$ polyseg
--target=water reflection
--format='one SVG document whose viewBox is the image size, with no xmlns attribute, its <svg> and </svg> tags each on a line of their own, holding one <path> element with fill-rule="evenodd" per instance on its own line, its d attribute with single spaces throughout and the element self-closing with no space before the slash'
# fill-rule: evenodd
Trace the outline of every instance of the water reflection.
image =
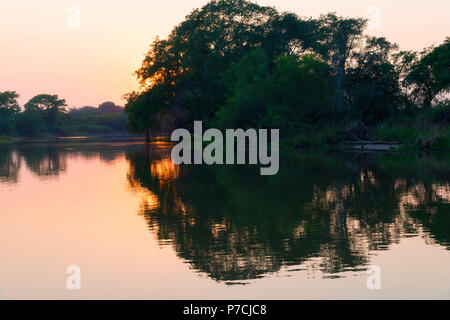
<svg viewBox="0 0 450 320">
<path fill-rule="evenodd" d="M 18 181 L 18 176 L 20 168 L 20 160 L 17 153 L 10 147 L 5 147 L 0 150 L 0 182 L 9 182 L 14 183 Z"/>
<path fill-rule="evenodd" d="M 66 155 L 62 152 L 55 146 L 49 146 L 44 148 L 25 148 L 19 149 L 19 153 L 23 158 L 28 168 L 37 175 L 43 177 L 49 177 L 56 176 L 67 170 L 66 169 Z"/>
<path fill-rule="evenodd" d="M 388 250 L 405 237 L 419 237 L 432 246 L 438 245 L 450 250 L 450 154 L 433 156 L 413 153 L 386 154 L 338 153 L 327 154 L 311 152 L 282 155 L 279 173 L 274 176 L 260 176 L 258 167 L 240 166 L 177 166 L 170 160 L 170 145 L 162 143 L 148 146 L 123 144 L 117 145 L 71 144 L 1 146 L 0 151 L 0 183 L 20 184 L 21 171 L 26 169 L 40 180 L 54 179 L 69 170 L 68 165 L 74 157 L 85 161 L 100 160 L 103 165 L 113 165 L 117 159 L 126 159 L 129 168 L 126 176 L 128 188 L 140 198 L 139 214 L 160 242 L 172 246 L 178 257 L 190 264 L 192 268 L 218 281 L 234 284 L 276 273 L 284 267 L 309 268 L 322 271 L 329 278 L 345 276 L 344 271 L 363 271 L 376 251 Z"/>
<path fill-rule="evenodd" d="M 139 212 L 162 243 L 170 243 L 180 257 L 188 262 L 197 270 L 216 280 L 227 281 L 254 279 L 279 270 L 284 266 L 305 264 L 317 257 L 320 262 L 314 265 L 329 277 L 339 277 L 342 271 L 361 270 L 369 263 L 371 254 L 378 250 L 388 250 L 391 244 L 399 242 L 402 237 L 420 236 L 430 243 L 449 247 L 450 223 L 450 163 L 448 155 L 435 158 L 422 154 L 330 154 L 310 153 L 284 156 L 278 176 L 261 177 L 256 169 L 244 166 L 176 166 L 170 161 L 170 148 L 150 147 L 143 153 L 127 154 L 130 164 L 128 177 L 131 188 L 142 195 L 142 203 Z"/>
<path fill-rule="evenodd" d="M 67 161 L 69 157 L 81 157 L 86 160 L 98 158 L 105 163 L 112 163 L 117 159 L 124 156 L 129 147 L 125 146 L 119 147 L 113 147 L 107 144 L 54 144 L 43 144 L 33 145 L 23 144 L 15 146 L 9 145 L 0 146 L 0 182 L 19 183 L 19 173 L 21 168 L 25 167 L 42 180 L 55 178 L 64 173 L 67 169 Z"/>
</svg>

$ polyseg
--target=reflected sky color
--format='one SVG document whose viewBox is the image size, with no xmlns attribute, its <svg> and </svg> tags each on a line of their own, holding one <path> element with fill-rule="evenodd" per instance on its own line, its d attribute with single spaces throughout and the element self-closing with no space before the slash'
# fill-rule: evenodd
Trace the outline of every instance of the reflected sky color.
<svg viewBox="0 0 450 320">
<path fill-rule="evenodd" d="M 197 299 L 293 299 L 312 298 L 333 299 L 450 298 L 450 244 L 449 239 L 450 179 L 437 172 L 447 172 L 447 160 L 416 156 L 397 159 L 363 156 L 348 162 L 339 156 L 307 155 L 293 162 L 295 170 L 301 172 L 298 176 L 289 172 L 289 166 L 280 167 L 280 177 L 287 189 L 278 191 L 276 176 L 267 179 L 249 168 L 179 167 L 170 162 L 168 146 L 161 144 L 146 148 L 142 145 L 60 145 L 0 148 L 0 299 L 79 299 Z M 82 268 L 82 288 L 79 292 L 66 289 L 66 267 L 74 264 Z M 382 290 L 368 290 L 366 269 L 369 264 L 380 265 L 382 272 Z M 383 170 L 399 164 L 405 171 L 395 170 L 391 177 Z M 424 164 L 428 171 L 421 173 L 414 169 Z M 283 174 L 292 177 L 291 181 L 285 180 Z M 224 190 L 231 183 L 235 188 Z"/>
<path fill-rule="evenodd" d="M 206 4 L 206 0 L 170 0 L 166 1 L 138 0 L 123 1 L 91 0 L 17 0 L 15 1 L 1 1 L 0 6 L 0 35 L 3 44 L 0 56 L 0 91 L 15 90 L 22 95 L 19 101 L 23 104 L 36 94 L 45 93 L 57 94 L 66 99 L 70 106 L 97 105 L 107 99 L 123 105 L 122 95 L 138 88 L 133 73 L 140 65 L 149 45 L 156 36 L 166 37 L 175 24 L 179 24 L 191 10 Z M 401 48 L 418 50 L 444 40 L 450 29 L 450 0 L 432 0 L 428 1 L 414 0 L 326 0 L 304 1 L 280 0 L 258 0 L 258 4 L 274 6 L 281 10 L 291 11 L 303 16 L 317 17 L 319 14 L 336 11 L 339 15 L 369 17 L 368 8 L 374 5 L 380 7 L 381 19 L 380 29 L 369 31 L 373 34 L 385 36 L 390 40 L 399 43 Z M 79 5 L 81 12 L 81 28 L 77 30 L 68 29 L 66 25 L 69 15 L 66 10 L 71 5 Z"/>
</svg>

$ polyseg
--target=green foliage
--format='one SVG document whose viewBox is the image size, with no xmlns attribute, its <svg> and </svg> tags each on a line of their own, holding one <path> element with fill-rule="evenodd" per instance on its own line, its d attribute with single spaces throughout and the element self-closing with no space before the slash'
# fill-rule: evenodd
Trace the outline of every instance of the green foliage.
<svg viewBox="0 0 450 320">
<path fill-rule="evenodd" d="M 346 69 L 349 61 L 363 36 L 363 32 L 367 22 L 363 19 L 359 19 L 339 17 L 332 13 L 320 16 L 320 27 L 324 38 L 323 45 L 321 52 L 328 61 L 334 72 L 336 88 L 335 95 L 335 110 L 339 113 L 343 111 L 343 105 L 344 87 L 346 80 Z"/>
<path fill-rule="evenodd" d="M 44 113 L 39 110 L 26 110 L 18 115 L 16 122 L 16 129 L 19 135 L 25 137 L 40 137 L 45 136 L 48 132 L 48 128 Z"/>
<path fill-rule="evenodd" d="M 17 140 L 13 137 L 7 136 L 2 135 L 1 137 L 0 135 L 0 144 L 5 143 L 11 143 L 16 141 Z"/>
<path fill-rule="evenodd" d="M 181 24 L 174 28 L 167 40 L 155 39 L 137 74 L 138 78 L 145 90 L 143 100 L 135 98 L 135 94 L 131 94 L 127 109 L 131 118 L 140 118 L 143 113 L 146 122 L 144 127 L 150 127 L 153 123 L 155 115 L 171 105 L 176 104 L 180 106 L 189 114 L 191 119 L 201 118 L 206 121 L 211 120 L 224 99 L 221 81 L 221 74 L 234 61 L 239 59 L 253 48 L 259 46 L 269 46 L 274 53 L 279 46 L 273 43 L 273 34 L 269 40 L 270 26 L 281 18 L 274 8 L 264 7 L 242 0 L 222 0 L 212 1 L 199 10 L 194 10 Z M 142 131 L 142 122 L 131 120 L 129 126 L 138 132 Z M 142 102 L 149 108 L 149 112 L 143 111 Z M 152 91 L 157 91 L 155 97 Z"/>
<path fill-rule="evenodd" d="M 427 109 L 423 109 L 419 112 L 416 112 L 413 116 L 405 115 L 394 117 L 383 122 L 377 132 L 377 137 L 383 140 L 398 141 L 411 147 L 426 149 L 450 149 L 450 129 L 449 125 L 450 119 L 450 109 L 448 104 L 439 106 L 435 108 Z"/>
<path fill-rule="evenodd" d="M 17 100 L 19 96 L 15 91 L 7 91 L 3 92 L 0 92 L 0 114 L 5 115 L 17 114 L 20 110 L 20 107 Z"/>
<path fill-rule="evenodd" d="M 16 92 L 12 91 L 7 91 L 3 92 L 0 92 L 0 134 L 9 135 L 14 135 L 14 122 L 16 117 L 20 110 L 20 107 L 17 100 L 19 96 Z"/>
<path fill-rule="evenodd" d="M 271 7 L 265 7 L 243 0 L 215 0 L 194 11 L 173 29 L 168 38 L 155 40 L 136 74 L 143 90 L 128 95 L 129 128 L 137 132 L 148 132 L 148 128 L 157 129 L 164 114 L 174 115 L 175 108 L 183 120 L 176 125 L 189 128 L 193 120 L 202 120 L 206 125 L 221 128 L 280 128 L 283 140 L 298 146 L 335 145 L 345 140 L 382 138 L 398 140 L 413 145 L 445 145 L 443 128 L 434 128 L 431 123 L 449 123 L 446 111 L 436 111 L 435 117 L 418 120 L 418 103 L 429 104 L 439 94 L 444 94 L 449 87 L 449 38 L 440 46 L 420 53 L 406 52 L 397 53 L 398 46 L 381 37 L 365 37 L 366 19 L 339 17 L 333 12 L 314 19 L 303 19 L 292 13 L 281 13 Z M 386 125 L 386 121 L 403 116 L 417 123 L 417 127 L 410 128 L 405 124 Z"/>
<path fill-rule="evenodd" d="M 128 117 L 125 112 L 117 113 L 101 113 L 98 111 L 75 117 L 71 115 L 72 110 L 65 122 L 60 122 L 61 126 L 59 127 L 60 135 L 68 136 L 73 135 L 89 135 L 102 133 L 105 134 L 114 132 L 119 133 L 125 133 L 128 121 Z"/>
<path fill-rule="evenodd" d="M 379 130 L 378 135 L 381 140 L 390 141 L 397 141 L 406 144 L 410 145 L 414 144 L 417 140 L 420 134 L 415 128 L 410 127 L 406 127 L 398 125 L 389 126 L 385 124 L 381 126 Z"/>
<path fill-rule="evenodd" d="M 271 7 L 265 7 L 243 0 L 221 0 L 210 2 L 202 8 L 195 10 L 179 25 L 174 29 L 166 40 L 155 39 L 140 68 L 137 72 L 137 77 L 143 87 L 142 93 L 131 93 L 128 97 L 127 110 L 130 116 L 130 128 L 138 132 L 153 126 L 156 114 L 175 106 L 182 109 L 188 120 L 200 119 L 208 123 L 213 121 L 219 125 L 236 122 L 248 126 L 261 121 L 256 118 L 249 123 L 243 123 L 257 107 L 257 117 L 264 117 L 266 110 L 259 110 L 260 103 L 265 97 L 257 97 L 270 79 L 270 73 L 257 80 L 261 72 L 268 73 L 272 69 L 275 57 L 285 53 L 298 54 L 318 47 L 320 37 L 317 26 L 317 21 L 300 19 L 295 14 L 281 14 Z M 259 75 L 246 75 L 254 80 L 248 89 L 252 89 L 253 97 L 249 97 L 249 101 L 236 101 L 241 98 L 245 100 L 244 90 L 230 82 L 233 75 L 229 70 L 237 71 L 237 65 L 241 64 L 250 73 L 257 62 L 250 62 L 250 56 L 243 60 L 247 54 L 253 55 L 264 63 L 255 70 Z M 260 48 L 260 53 L 250 53 L 256 48 Z M 241 84 L 246 78 L 241 72 Z"/>
<path fill-rule="evenodd" d="M 152 90 L 140 94 L 135 92 L 128 94 L 127 99 L 127 104 L 125 105 L 125 109 L 128 113 L 129 122 L 127 127 L 131 130 L 139 133 L 143 133 L 145 129 L 154 123 L 157 114 L 166 108 L 168 108 L 172 98 L 172 96 L 166 88 L 166 84 L 161 84 L 153 87 Z"/>
<path fill-rule="evenodd" d="M 444 147 L 448 144 L 447 131 L 450 115 L 445 99 L 450 89 L 450 38 L 438 46 L 420 52 L 397 52 L 398 46 L 381 37 L 365 37 L 366 20 L 359 18 L 338 17 L 335 13 L 324 14 L 317 19 L 304 19 L 292 13 L 278 11 L 272 7 L 263 6 L 244 0 L 212 0 L 201 8 L 193 10 L 165 39 L 155 39 L 136 73 L 141 89 L 126 95 L 125 113 L 111 102 L 104 103 L 97 108 L 88 107 L 64 112 L 65 101 L 54 95 L 38 95 L 25 104 L 25 112 L 18 115 L 17 95 L 13 92 L 0 93 L 0 134 L 16 133 L 28 136 L 41 134 L 68 135 L 124 131 L 125 124 L 129 130 L 150 136 L 175 127 L 184 127 L 190 129 L 194 120 L 202 120 L 206 127 L 231 128 L 280 128 L 282 140 L 298 146 L 335 145 L 347 140 L 381 138 L 427 148 Z"/>
<path fill-rule="evenodd" d="M 65 111 L 64 107 L 67 106 L 65 99 L 59 99 L 57 95 L 39 94 L 29 100 L 24 106 L 26 111 L 40 112 L 43 113 L 49 127 L 55 125 L 61 113 L 64 113 Z"/>
<path fill-rule="evenodd" d="M 7 135 L 15 134 L 14 133 L 15 129 L 13 120 L 11 116 L 5 115 L 0 114 L 0 134 Z"/>
<path fill-rule="evenodd" d="M 260 47 L 246 54 L 238 63 L 233 63 L 227 71 L 223 73 L 222 80 L 227 91 L 226 102 L 215 115 L 215 121 L 211 124 L 220 128 L 235 127 L 270 127 L 283 128 L 283 134 L 293 134 L 302 122 L 309 122 L 331 111 L 333 91 L 332 79 L 330 69 L 318 56 L 310 54 L 299 57 L 292 55 L 282 55 L 276 58 L 271 69 L 269 57 Z"/>
<path fill-rule="evenodd" d="M 358 65 L 348 71 L 347 89 L 349 96 L 349 101 L 353 111 L 359 114 L 360 118 L 367 124 L 372 124 L 380 122 L 390 116 L 395 110 L 398 105 L 400 95 L 399 76 L 394 65 L 390 60 L 392 51 L 396 50 L 397 46 L 391 43 L 384 38 L 368 37 L 364 48 L 354 56 Z"/>
<path fill-rule="evenodd" d="M 72 109 L 67 112 L 64 109 L 65 103 L 65 99 L 60 99 L 55 95 L 42 94 L 34 97 L 25 104 L 25 109 L 22 113 L 16 99 L 18 96 L 15 92 L 0 93 L 0 134 L 4 134 L 32 138 L 50 136 L 70 136 L 99 134 L 122 133 L 127 133 L 128 116 L 122 107 L 117 106 L 111 102 L 107 102 L 102 104 L 97 108 L 87 106 L 79 109 Z"/>
<path fill-rule="evenodd" d="M 402 83 L 406 89 L 411 90 L 411 97 L 418 105 L 425 107 L 430 107 L 434 99 L 440 94 L 449 90 L 450 86 L 450 38 L 447 38 L 442 45 L 435 48 L 429 48 L 420 53 L 412 52 L 402 52 L 399 56 L 400 60 L 403 65 L 403 69 L 405 73 L 404 78 Z"/>
<path fill-rule="evenodd" d="M 284 114 L 285 119 L 295 123 L 305 121 L 309 122 L 322 117 L 326 114 L 332 112 L 332 106 L 334 91 L 331 69 L 318 55 L 312 54 L 306 54 L 299 57 L 291 55 L 283 55 L 277 58 L 275 62 L 274 78 L 275 86 L 275 100 L 277 104 L 282 106 L 281 110 L 290 110 Z M 272 110 L 272 115 L 278 114 Z"/>
<path fill-rule="evenodd" d="M 223 73 L 222 81 L 227 89 L 228 95 L 226 98 L 226 104 L 216 113 L 214 125 L 220 128 L 227 128 L 232 126 L 243 127 L 256 127 L 260 126 L 261 122 L 267 111 L 266 107 L 273 102 L 273 80 L 269 70 L 269 57 L 260 47 L 246 54 L 238 63 L 232 63 L 229 69 Z"/>
<path fill-rule="evenodd" d="M 434 77 L 436 91 L 439 92 L 450 89 L 450 38 L 447 38 L 442 45 L 435 48 L 430 54 L 429 60 L 432 66 L 432 73 Z"/>
</svg>

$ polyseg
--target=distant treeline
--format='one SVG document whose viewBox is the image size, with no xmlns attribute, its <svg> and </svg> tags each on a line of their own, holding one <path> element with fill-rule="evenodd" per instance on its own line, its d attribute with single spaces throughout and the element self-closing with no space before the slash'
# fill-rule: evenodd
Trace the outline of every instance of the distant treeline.
<svg viewBox="0 0 450 320">
<path fill-rule="evenodd" d="M 323 15 L 316 19 L 300 17 L 293 13 L 279 12 L 271 7 L 265 7 L 243 0 L 214 0 L 187 16 L 185 20 L 173 29 L 167 39 L 155 39 L 136 74 L 143 90 L 127 94 L 126 108 L 130 119 L 129 127 L 136 132 L 146 133 L 148 137 L 160 131 L 164 133 L 176 127 L 189 127 L 194 120 L 202 120 L 208 127 L 229 128 L 280 128 L 283 141 L 298 146 L 311 146 L 325 144 L 337 144 L 347 140 L 377 139 L 394 140 L 423 147 L 450 147 L 450 114 L 448 101 L 450 85 L 450 38 L 445 39 L 442 44 L 427 48 L 420 52 L 400 51 L 397 45 L 382 37 L 365 36 L 366 19 L 339 17 L 332 13 Z"/>
<path fill-rule="evenodd" d="M 60 99 L 57 95 L 39 94 L 32 98 L 21 108 L 18 102 L 19 94 L 13 91 L 7 91 L 5 92 L 0 92 L 0 135 L 20 137 L 74 136 L 79 135 L 105 134 L 116 133 L 123 133 L 127 132 L 126 126 L 128 122 L 128 117 L 123 107 L 117 106 L 112 102 L 105 102 L 99 105 L 98 108 L 88 106 L 78 109 L 74 108 L 66 110 L 66 104 L 65 99 Z"/>
</svg>

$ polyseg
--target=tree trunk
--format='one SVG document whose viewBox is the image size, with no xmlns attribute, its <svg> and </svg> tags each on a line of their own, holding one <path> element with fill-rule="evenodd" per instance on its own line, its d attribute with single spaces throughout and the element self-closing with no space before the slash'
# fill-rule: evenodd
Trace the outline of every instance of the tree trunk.
<svg viewBox="0 0 450 320">
<path fill-rule="evenodd" d="M 434 98 L 432 95 L 428 94 L 427 94 L 424 99 L 423 103 L 423 107 L 428 109 L 429 108 L 431 107 L 432 102 Z"/>
<path fill-rule="evenodd" d="M 150 128 L 146 128 L 145 131 L 145 142 L 148 143 L 150 142 Z"/>
<path fill-rule="evenodd" d="M 336 75 L 336 91 L 335 104 L 335 108 L 338 113 L 340 113 L 343 111 L 342 100 L 342 88 L 344 80 L 345 72 L 345 71 L 343 66 L 338 66 L 338 71 Z"/>
</svg>

